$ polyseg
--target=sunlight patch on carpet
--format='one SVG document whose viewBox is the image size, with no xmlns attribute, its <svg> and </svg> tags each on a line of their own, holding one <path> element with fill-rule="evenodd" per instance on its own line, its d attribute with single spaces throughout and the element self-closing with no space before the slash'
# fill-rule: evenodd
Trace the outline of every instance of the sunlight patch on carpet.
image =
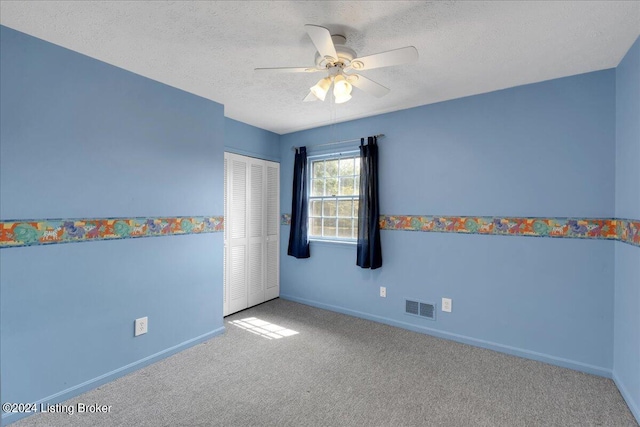
<svg viewBox="0 0 640 427">
<path fill-rule="evenodd" d="M 253 333 L 269 339 L 280 339 L 298 334 L 299 332 L 276 325 L 254 317 L 242 319 L 229 322 L 229 323 Z"/>
</svg>

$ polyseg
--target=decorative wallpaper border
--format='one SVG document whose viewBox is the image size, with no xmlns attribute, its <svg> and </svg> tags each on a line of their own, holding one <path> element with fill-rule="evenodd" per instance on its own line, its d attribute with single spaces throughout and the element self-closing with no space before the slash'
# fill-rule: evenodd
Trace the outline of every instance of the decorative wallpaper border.
<svg viewBox="0 0 640 427">
<path fill-rule="evenodd" d="M 381 229 L 392 230 L 427 231 L 480 234 L 529 236 L 544 237 L 593 238 L 600 239 L 617 239 L 616 219 L 543 218 L 505 217 L 427 216 L 384 215 L 381 219 Z"/>
<path fill-rule="evenodd" d="M 623 242 L 640 247 L 640 220 L 622 219 L 617 219 L 617 231 L 618 239 Z"/>
<path fill-rule="evenodd" d="M 209 216 L 205 217 L 147 217 L 92 219 L 57 219 L 0 221 L 0 248 L 92 241 L 173 235 L 208 233 L 223 231 L 224 223 L 222 216 Z"/>
<path fill-rule="evenodd" d="M 381 230 L 392 230 L 521 236 L 596 239 L 617 240 L 632 245 L 640 247 L 640 220 L 621 219 L 564 218 L 510 217 L 434 216 L 400 215 L 381 215 L 380 220 Z M 0 221 L 0 248 L 131 238 L 221 232 L 224 228 L 224 220 L 222 216 L 208 216 L 206 217 L 147 217 L 92 219 L 61 219 Z M 291 225 L 291 214 L 281 214 L 281 225 Z"/>
<path fill-rule="evenodd" d="M 434 232 L 498 235 L 545 237 L 617 240 L 640 247 L 640 221 L 624 219 L 563 218 L 511 217 L 437 216 L 396 215 L 381 215 L 380 220 L 380 226 L 382 230 L 396 230 Z M 290 215 L 284 213 L 281 220 L 282 225 L 290 225 Z"/>
</svg>

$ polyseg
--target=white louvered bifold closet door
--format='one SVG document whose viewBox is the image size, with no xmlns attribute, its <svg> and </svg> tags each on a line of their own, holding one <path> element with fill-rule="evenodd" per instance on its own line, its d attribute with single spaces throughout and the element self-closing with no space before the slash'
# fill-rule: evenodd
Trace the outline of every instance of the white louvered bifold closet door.
<svg viewBox="0 0 640 427">
<path fill-rule="evenodd" d="M 265 225 L 264 188 L 266 183 L 264 177 L 264 161 L 259 162 L 252 159 L 250 163 L 249 174 L 250 203 L 249 218 L 249 250 L 247 267 L 249 280 L 248 285 L 248 302 L 250 307 L 265 301 L 264 287 L 265 265 L 265 242 L 266 244 Z"/>
<path fill-rule="evenodd" d="M 229 191 L 227 195 L 228 211 L 225 219 L 229 218 L 227 236 L 228 242 L 227 271 L 228 275 L 227 280 L 229 292 L 228 305 L 230 314 L 248 307 L 247 292 L 247 272 L 246 268 L 247 246 L 248 241 L 247 236 L 247 172 L 248 162 L 229 157 L 227 165 L 227 178 Z"/>
<path fill-rule="evenodd" d="M 227 279 L 228 277 L 227 266 L 227 250 L 228 246 L 227 237 L 228 232 L 226 223 L 222 224 L 224 225 L 223 232 L 223 240 L 224 244 L 223 257 L 223 314 L 225 316 L 228 309 L 228 283 Z M 224 160 L 224 188 L 224 201 L 223 208 L 224 218 L 225 222 L 228 215 L 228 199 L 227 197 L 228 193 L 228 189 L 227 166 L 228 160 L 225 155 Z"/>
<path fill-rule="evenodd" d="M 265 294 L 265 300 L 273 299 L 279 296 L 279 262 L 280 222 L 280 214 L 279 207 L 280 203 L 279 190 L 279 163 L 271 162 L 266 162 L 266 248 L 266 271 Z"/>
<path fill-rule="evenodd" d="M 229 153 L 225 153 L 225 205 L 224 316 L 279 296 L 279 163 L 266 161 Z"/>
</svg>

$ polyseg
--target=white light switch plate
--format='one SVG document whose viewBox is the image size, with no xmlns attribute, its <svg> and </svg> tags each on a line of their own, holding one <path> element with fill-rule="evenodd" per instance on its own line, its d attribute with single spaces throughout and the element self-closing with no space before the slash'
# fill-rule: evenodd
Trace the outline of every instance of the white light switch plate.
<svg viewBox="0 0 640 427">
<path fill-rule="evenodd" d="M 381 285 L 380 290 L 380 297 L 386 298 L 386 287 L 382 287 Z"/>
<path fill-rule="evenodd" d="M 441 305 L 443 313 L 444 312 L 451 312 L 452 310 L 452 299 L 448 298 L 442 298 L 442 305 Z"/>
</svg>

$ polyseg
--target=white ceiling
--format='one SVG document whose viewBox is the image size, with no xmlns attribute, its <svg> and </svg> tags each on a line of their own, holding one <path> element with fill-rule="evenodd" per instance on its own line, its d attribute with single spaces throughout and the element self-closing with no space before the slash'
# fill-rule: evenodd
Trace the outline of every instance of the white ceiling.
<svg viewBox="0 0 640 427">
<path fill-rule="evenodd" d="M 281 134 L 332 123 L 560 77 L 615 67 L 640 33 L 640 1 L 336 1 L 198 1 L 94 1 L 1 1 L 0 22 L 4 25 L 164 83 L 224 104 L 225 116 Z M 320 102 L 302 103 L 309 88 L 321 77 L 320 73 L 261 75 L 253 71 L 260 67 L 310 66 L 314 64 L 315 49 L 304 29 L 304 24 L 322 25 L 347 37 L 347 45 L 363 56 L 406 46 L 416 46 L 420 56 L 418 62 L 406 67 L 399 66 L 365 71 L 361 74 L 391 88 L 391 93 L 379 99 L 354 89 L 353 100 L 341 105 Z"/>
</svg>

